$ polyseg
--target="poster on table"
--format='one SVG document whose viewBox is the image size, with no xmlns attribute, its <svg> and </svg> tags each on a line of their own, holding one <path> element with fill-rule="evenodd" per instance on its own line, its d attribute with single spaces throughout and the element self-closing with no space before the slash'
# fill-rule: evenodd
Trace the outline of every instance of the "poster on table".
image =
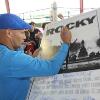
<svg viewBox="0 0 100 100">
<path fill-rule="evenodd" d="M 31 87 L 30 92 L 27 98 L 29 99 L 27 100 L 99 100 L 100 98 L 100 51 L 100 9 L 96 9 L 98 10 L 91 11 L 86 13 L 66 19 L 60 20 L 62 21 L 53 22 L 47 25 L 45 31 L 45 35 L 41 44 L 42 50 L 41 57 L 45 58 L 43 59 L 48 59 L 52 57 L 57 51 L 61 45 L 62 43 L 61 39 L 60 38 L 60 33 L 61 29 L 63 26 L 67 26 L 72 33 L 72 40 L 70 46 L 69 55 L 67 65 L 67 67 L 63 65 L 61 69 L 60 73 L 54 76 L 46 77 L 42 77 L 34 78 L 34 81 Z"/>
</svg>

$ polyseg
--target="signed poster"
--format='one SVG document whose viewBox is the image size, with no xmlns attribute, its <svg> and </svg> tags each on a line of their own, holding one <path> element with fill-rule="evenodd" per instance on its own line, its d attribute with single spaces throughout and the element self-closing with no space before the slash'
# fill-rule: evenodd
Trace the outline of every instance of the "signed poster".
<svg viewBox="0 0 100 100">
<path fill-rule="evenodd" d="M 63 21 L 53 22 L 51 23 L 46 26 L 45 35 L 46 39 L 43 39 L 45 46 L 43 46 L 47 49 L 43 49 L 44 53 L 44 55 L 42 57 L 47 59 L 51 57 L 56 53 L 60 46 L 61 46 L 62 42 L 60 38 L 60 33 L 61 29 L 63 26 L 67 26 L 72 33 L 72 40 L 70 46 L 69 52 L 69 56 L 67 58 L 67 65 L 65 61 L 65 65 L 62 67 L 61 72 L 65 72 L 69 70 L 70 71 L 83 70 L 99 68 L 100 64 L 100 9 L 98 9 L 93 11 L 85 13 L 84 13 L 80 15 L 67 19 L 61 20 Z"/>
</svg>

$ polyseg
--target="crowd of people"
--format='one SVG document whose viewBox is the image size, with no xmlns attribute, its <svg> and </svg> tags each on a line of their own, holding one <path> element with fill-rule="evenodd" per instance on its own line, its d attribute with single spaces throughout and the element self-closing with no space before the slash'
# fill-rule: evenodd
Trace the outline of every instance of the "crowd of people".
<svg viewBox="0 0 100 100">
<path fill-rule="evenodd" d="M 42 37 L 42 33 L 39 29 L 35 27 L 35 23 L 34 22 L 30 22 L 32 23 L 28 23 L 31 25 L 32 29 L 27 31 L 26 34 L 26 38 L 25 42 L 26 46 L 25 45 L 24 51 L 27 55 L 28 54 L 36 56 L 37 55 L 39 50 L 38 49 L 40 46 L 41 41 Z"/>
</svg>

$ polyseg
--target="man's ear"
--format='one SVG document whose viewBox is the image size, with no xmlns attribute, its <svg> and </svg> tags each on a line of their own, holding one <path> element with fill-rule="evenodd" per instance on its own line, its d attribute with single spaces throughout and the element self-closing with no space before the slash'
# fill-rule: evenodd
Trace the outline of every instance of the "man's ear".
<svg viewBox="0 0 100 100">
<path fill-rule="evenodd" d="M 6 36 L 10 38 L 14 35 L 13 34 L 10 29 L 7 29 L 6 32 Z"/>
</svg>

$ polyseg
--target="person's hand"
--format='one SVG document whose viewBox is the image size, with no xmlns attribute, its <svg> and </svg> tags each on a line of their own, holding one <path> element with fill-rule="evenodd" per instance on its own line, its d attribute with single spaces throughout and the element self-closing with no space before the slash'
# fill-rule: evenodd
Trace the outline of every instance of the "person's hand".
<svg viewBox="0 0 100 100">
<path fill-rule="evenodd" d="M 70 44 L 72 36 L 71 34 L 71 30 L 70 32 L 67 27 L 63 27 L 61 30 L 61 38 L 64 43 Z"/>
<path fill-rule="evenodd" d="M 39 33 L 35 34 L 35 38 L 41 39 L 42 37 L 42 33 L 41 32 L 37 32 Z"/>
<path fill-rule="evenodd" d="M 25 52 L 25 53 L 31 56 L 32 56 L 32 54 L 31 49 L 30 49 Z"/>
<path fill-rule="evenodd" d="M 40 48 L 36 49 L 32 55 L 33 57 L 37 57 L 39 55 L 40 49 L 38 49 Z"/>
<path fill-rule="evenodd" d="M 25 52 L 25 53 L 33 57 L 37 57 L 39 55 L 40 49 L 36 49 L 32 55 L 32 53 L 30 49 Z"/>
</svg>

